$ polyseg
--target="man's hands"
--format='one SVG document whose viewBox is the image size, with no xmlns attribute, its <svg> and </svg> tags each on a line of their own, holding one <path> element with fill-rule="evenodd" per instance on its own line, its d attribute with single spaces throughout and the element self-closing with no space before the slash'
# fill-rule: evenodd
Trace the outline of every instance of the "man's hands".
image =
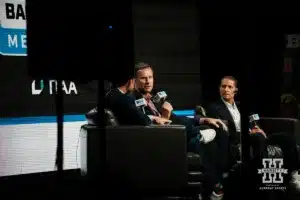
<svg viewBox="0 0 300 200">
<path fill-rule="evenodd" d="M 252 134 L 258 134 L 256 133 L 262 134 L 266 139 L 267 137 L 264 131 L 257 126 L 254 126 L 250 131 L 249 129 L 249 133 Z"/>
<path fill-rule="evenodd" d="M 223 121 L 219 119 L 209 118 L 201 118 L 200 120 L 200 124 L 204 123 L 206 124 L 210 124 L 216 127 L 217 128 L 219 128 L 221 126 L 224 131 L 228 131 L 228 127 L 225 125 Z"/>
<path fill-rule="evenodd" d="M 163 125 L 169 124 L 173 121 L 167 119 L 155 116 L 154 115 L 153 120 L 156 124 Z"/>
<path fill-rule="evenodd" d="M 173 109 L 172 105 L 168 102 L 166 101 L 162 104 L 161 108 L 161 112 L 160 112 L 163 118 L 168 119 L 169 119 L 172 113 Z"/>
</svg>

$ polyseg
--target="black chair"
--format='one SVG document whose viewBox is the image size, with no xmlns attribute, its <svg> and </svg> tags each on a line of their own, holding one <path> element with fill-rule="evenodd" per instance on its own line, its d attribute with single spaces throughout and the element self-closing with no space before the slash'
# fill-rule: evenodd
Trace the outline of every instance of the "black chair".
<svg viewBox="0 0 300 200">
<path fill-rule="evenodd" d="M 290 118 L 283 118 L 265 117 L 260 117 L 260 125 L 268 134 L 284 132 L 284 133 L 288 133 L 292 134 L 295 138 L 296 140 L 299 157 L 299 161 L 300 159 L 300 122 L 298 119 Z"/>
<path fill-rule="evenodd" d="M 140 126 L 119 126 L 117 119 L 110 110 L 104 109 L 105 128 L 101 134 L 106 134 L 107 140 L 106 139 L 108 162 L 115 172 L 119 172 L 124 171 L 128 178 L 132 183 L 134 189 L 145 194 L 153 194 L 153 191 L 157 191 L 156 194 L 167 196 L 178 196 L 197 197 L 201 192 L 203 177 L 203 173 L 197 169 L 201 159 L 198 154 L 187 153 L 185 127 L 180 125 L 157 126 L 155 125 L 146 127 Z M 88 171 L 93 174 L 95 174 L 99 165 L 96 160 L 99 159 L 92 156 L 96 156 L 91 149 L 95 146 L 99 146 L 99 127 L 94 125 L 97 114 L 97 109 L 93 109 L 85 115 L 90 123 L 82 126 L 81 130 L 82 134 L 81 141 L 81 153 L 82 165 L 81 169 L 84 175 L 88 175 Z"/>
<path fill-rule="evenodd" d="M 120 141 L 124 141 L 128 144 L 132 143 L 132 140 L 126 141 L 127 137 L 125 136 L 130 134 L 131 138 L 137 138 L 142 135 L 139 133 L 150 130 L 151 134 L 146 143 L 148 144 L 155 140 L 154 144 L 161 142 L 159 137 L 154 137 L 154 135 L 160 135 L 164 134 L 167 130 L 175 133 L 178 127 L 185 128 L 182 126 L 161 126 L 139 127 L 132 126 L 130 127 L 119 126 L 117 119 L 111 111 L 105 108 L 104 113 L 105 125 L 107 126 L 104 132 L 110 136 L 115 135 L 109 133 L 117 130 L 117 132 L 122 133 L 123 139 L 119 138 Z M 204 175 L 202 171 L 201 156 L 198 154 L 190 152 L 186 152 L 186 148 L 185 150 L 172 146 L 179 152 L 183 152 L 187 159 L 186 158 L 187 163 L 186 176 L 187 177 L 181 176 L 182 180 L 187 181 L 186 186 L 180 187 L 184 190 L 177 189 L 177 192 L 166 192 L 170 195 L 176 195 L 176 193 L 179 195 L 196 197 L 197 195 L 202 193 L 202 186 L 204 179 Z M 268 126 L 275 127 L 270 124 L 277 124 L 284 123 L 280 126 L 281 129 L 289 132 L 296 133 L 298 129 L 297 121 L 293 120 L 270 118 L 261 118 L 261 124 L 264 130 L 268 132 L 274 131 Z M 82 128 L 86 134 L 89 132 L 96 138 L 99 133 L 97 126 L 91 125 L 92 124 L 96 124 L 95 119 L 96 119 L 97 109 L 93 109 L 85 115 L 89 122 L 89 125 L 84 125 Z M 276 146 L 268 146 L 269 157 L 281 157 L 282 153 L 280 148 Z M 178 136 L 185 134 L 179 131 L 180 132 L 176 137 L 176 134 L 171 134 L 169 139 L 177 141 L 182 140 Z M 87 150 L 85 150 L 82 156 L 83 160 L 88 160 L 85 155 L 87 155 Z M 174 156 L 170 154 L 169 155 L 165 154 L 167 160 L 170 159 L 174 159 Z M 147 192 L 149 190 L 151 181 L 146 181 L 148 186 L 143 186 L 142 188 L 148 188 Z M 164 191 L 170 191 L 173 186 L 169 185 L 168 187 L 164 187 Z M 85 161 L 82 161 L 83 165 L 82 170 L 89 168 L 84 165 Z M 236 147 L 237 151 L 241 151 L 239 147 Z M 186 142 L 186 137 L 181 142 Z M 164 152 L 164 149 L 160 149 L 161 152 Z M 232 169 L 239 169 L 236 166 Z M 82 139 L 83 143 L 88 143 Z M 119 166 L 123 166 L 118 162 L 117 162 Z M 280 130 L 278 127 L 274 130 Z M 152 183 L 156 182 L 161 182 L 157 180 Z M 182 147 L 183 143 L 178 147 Z M 156 153 L 152 152 L 152 156 Z M 181 166 L 182 162 L 177 166 Z M 169 184 L 164 184 L 162 185 L 166 186 Z M 164 167 L 160 166 L 162 170 Z M 137 184 L 141 186 L 144 184 Z M 159 186 L 162 190 L 163 187 Z M 157 154 L 160 151 L 156 151 Z M 147 170 L 149 167 L 147 165 Z M 141 188 L 139 186 L 139 191 Z M 142 156 L 141 154 L 138 155 Z"/>
<path fill-rule="evenodd" d="M 204 179 L 204 175 L 202 171 L 202 167 L 201 162 L 202 164 L 201 156 L 198 154 L 191 152 L 187 152 L 187 156 L 188 176 L 188 183 L 189 187 L 188 188 L 191 192 L 192 193 L 197 193 L 197 194 L 201 193 L 202 189 L 202 184 Z M 104 109 L 104 120 L 105 120 L 104 124 L 107 126 L 118 126 L 118 122 L 116 118 L 113 113 L 109 110 L 108 109 Z M 95 120 L 97 115 L 97 109 L 93 109 L 87 113 L 86 116 L 87 119 L 90 124 L 96 124 Z M 180 125 L 171 125 L 166 127 L 170 128 L 179 127 L 184 127 Z M 152 127 L 156 127 L 156 131 L 157 130 L 159 129 L 157 128 L 162 126 L 150 126 Z"/>
</svg>

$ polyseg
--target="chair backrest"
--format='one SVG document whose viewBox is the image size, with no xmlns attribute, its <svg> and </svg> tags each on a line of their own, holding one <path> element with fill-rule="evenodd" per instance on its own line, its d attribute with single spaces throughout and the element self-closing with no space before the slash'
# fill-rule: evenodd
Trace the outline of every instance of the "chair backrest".
<svg viewBox="0 0 300 200">
<path fill-rule="evenodd" d="M 98 111 L 97 107 L 95 108 L 94 108 L 85 114 L 85 116 L 88 122 L 88 124 L 92 125 L 96 125 L 98 120 L 97 121 L 98 115 Z"/>
<path fill-rule="evenodd" d="M 299 146 L 300 142 L 300 122 L 298 119 L 290 118 L 282 118 L 264 117 L 260 117 L 260 122 L 259 122 L 264 131 L 268 133 L 277 133 L 282 132 L 289 133 L 295 136 L 296 141 Z"/>
<path fill-rule="evenodd" d="M 274 132 L 287 132 L 292 134 L 296 134 L 299 130 L 299 120 L 291 118 L 284 118 L 266 117 L 261 117 L 259 122 L 263 129 L 267 132 L 273 133 Z"/>
<path fill-rule="evenodd" d="M 104 109 L 104 114 L 105 126 L 115 126 L 119 125 L 117 118 L 115 116 L 112 111 L 108 109 Z"/>
<path fill-rule="evenodd" d="M 112 111 L 108 109 L 104 109 L 104 125 L 107 126 L 115 126 L 119 125 L 117 118 L 115 116 Z M 98 121 L 98 108 L 95 108 L 91 110 L 85 115 L 88 122 L 88 124 L 93 125 L 97 125 Z"/>
</svg>

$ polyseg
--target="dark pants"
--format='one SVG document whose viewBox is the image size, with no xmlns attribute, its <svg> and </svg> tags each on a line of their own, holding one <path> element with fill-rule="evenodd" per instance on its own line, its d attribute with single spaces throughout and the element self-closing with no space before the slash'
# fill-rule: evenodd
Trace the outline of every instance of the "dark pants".
<svg viewBox="0 0 300 200">
<path fill-rule="evenodd" d="M 173 124 L 180 124 L 185 125 L 187 133 L 188 147 L 188 151 L 191 152 L 197 153 L 201 155 L 202 162 L 201 164 L 203 168 L 203 172 L 207 178 L 208 187 L 212 187 L 216 184 L 221 182 L 223 172 L 226 171 L 228 165 L 229 149 L 229 138 L 227 133 L 221 129 L 218 129 L 211 126 L 205 125 L 196 126 L 195 120 L 185 117 L 181 117 L 173 115 L 171 119 Z M 200 142 L 200 130 L 204 130 L 207 129 L 212 129 L 216 130 L 216 136 L 213 141 L 206 144 Z"/>
<path fill-rule="evenodd" d="M 300 168 L 296 141 L 293 135 L 292 134 L 284 133 L 273 133 L 269 135 L 268 134 L 268 138 L 266 138 L 261 134 L 257 133 L 259 134 L 251 134 L 250 137 L 250 145 L 252 148 L 253 155 L 253 159 L 256 164 L 257 165 L 261 165 L 262 161 L 261 162 L 262 158 L 268 158 L 268 154 L 267 147 L 269 145 L 275 145 L 281 148 L 283 155 L 284 163 L 284 167 L 290 172 L 297 170 Z"/>
<path fill-rule="evenodd" d="M 206 178 L 206 183 L 207 188 L 211 188 L 217 184 L 222 182 L 222 174 L 227 171 L 229 153 L 228 148 L 229 150 L 228 143 L 229 145 L 227 133 L 219 129 L 215 129 L 217 133 L 216 138 L 212 141 L 206 144 L 199 141 L 199 138 L 195 137 L 190 140 L 188 144 L 188 151 L 193 152 L 200 154 L 202 161 L 203 172 Z M 204 130 L 212 127 L 204 126 L 200 126 L 199 129 Z"/>
</svg>

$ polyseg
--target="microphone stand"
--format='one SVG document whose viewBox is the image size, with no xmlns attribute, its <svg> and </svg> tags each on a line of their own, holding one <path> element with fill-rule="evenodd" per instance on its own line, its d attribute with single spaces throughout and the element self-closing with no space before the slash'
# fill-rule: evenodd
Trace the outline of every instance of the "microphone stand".
<svg viewBox="0 0 300 200">
<path fill-rule="evenodd" d="M 56 107 L 57 121 L 57 142 L 56 159 L 57 175 L 59 187 L 62 183 L 63 177 L 63 152 L 63 117 L 64 113 L 63 108 L 63 103 L 62 80 L 57 80 L 57 86 L 55 96 Z"/>
</svg>

